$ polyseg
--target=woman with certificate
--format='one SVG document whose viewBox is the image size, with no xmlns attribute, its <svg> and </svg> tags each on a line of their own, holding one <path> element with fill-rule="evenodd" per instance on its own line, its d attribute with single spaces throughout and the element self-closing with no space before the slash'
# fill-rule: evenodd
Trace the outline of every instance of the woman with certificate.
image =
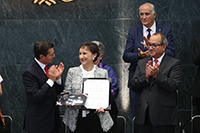
<svg viewBox="0 0 200 133">
<path fill-rule="evenodd" d="M 108 72 L 105 70 L 97 67 L 94 63 L 97 59 L 99 55 L 99 50 L 97 45 L 91 42 L 85 42 L 79 46 L 79 57 L 81 64 L 80 66 L 71 68 L 68 71 L 67 77 L 65 83 L 65 87 L 64 92 L 68 92 L 75 95 L 79 95 L 82 94 L 83 84 L 83 78 L 108 78 Z M 67 125 L 72 133 L 98 133 L 109 132 L 110 128 L 112 127 L 114 123 L 109 112 L 110 111 L 104 111 L 106 110 L 102 107 L 101 107 L 95 110 L 84 110 L 76 108 L 75 106 L 67 105 L 65 113 L 63 118 L 63 122 Z"/>
</svg>

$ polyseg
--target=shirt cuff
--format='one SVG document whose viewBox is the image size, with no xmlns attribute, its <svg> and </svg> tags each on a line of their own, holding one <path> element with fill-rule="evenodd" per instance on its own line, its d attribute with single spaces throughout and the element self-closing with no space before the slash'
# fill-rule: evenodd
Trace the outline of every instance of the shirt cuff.
<svg viewBox="0 0 200 133">
<path fill-rule="evenodd" d="M 54 82 L 58 83 L 57 84 L 61 85 L 62 83 L 61 78 L 60 78 Z"/>
<path fill-rule="evenodd" d="M 51 88 L 54 84 L 54 82 L 50 79 L 49 78 L 46 82 Z"/>
<path fill-rule="evenodd" d="M 1 75 L 0 76 L 0 84 L 3 80 L 3 79 Z"/>
</svg>

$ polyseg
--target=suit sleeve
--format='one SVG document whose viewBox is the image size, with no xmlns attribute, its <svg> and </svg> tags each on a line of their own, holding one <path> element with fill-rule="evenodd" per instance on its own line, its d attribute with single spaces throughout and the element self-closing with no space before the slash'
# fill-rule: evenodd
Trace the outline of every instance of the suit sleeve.
<svg viewBox="0 0 200 133">
<path fill-rule="evenodd" d="M 60 85 L 55 82 L 54 84 L 56 87 L 57 95 L 59 95 L 63 90 L 64 89 L 63 80 L 61 80 L 61 85 Z"/>
<path fill-rule="evenodd" d="M 127 42 L 126 43 L 125 50 L 123 56 L 123 60 L 128 63 L 133 63 L 138 62 L 138 53 L 134 53 L 134 45 L 137 45 L 133 43 L 136 42 L 134 40 L 133 29 L 130 29 L 128 33 Z"/>
<path fill-rule="evenodd" d="M 169 28 L 168 31 L 165 36 L 166 36 L 168 43 L 168 45 L 165 52 L 168 56 L 175 57 L 175 49 L 173 40 L 173 36 L 172 33 L 171 28 L 167 27 Z"/>
<path fill-rule="evenodd" d="M 44 83 L 41 87 L 39 84 L 39 82 L 40 82 L 38 78 L 39 77 L 37 77 L 28 71 L 25 71 L 23 74 L 23 82 L 26 90 L 26 94 L 28 98 L 31 98 L 34 102 L 38 103 L 42 102 L 45 96 L 47 95 L 48 91 L 50 91 L 51 87 L 45 82 Z"/>
<path fill-rule="evenodd" d="M 141 90 L 145 87 L 149 85 L 149 83 L 146 79 L 146 73 L 143 71 L 140 70 L 145 69 L 146 69 L 146 63 L 144 68 L 144 64 L 141 63 L 141 61 L 139 61 L 137 66 L 136 69 L 135 73 L 130 83 L 130 87 L 131 87 L 133 91 L 137 92 Z"/>
<path fill-rule="evenodd" d="M 111 78 L 112 78 L 112 90 L 111 90 L 113 98 L 115 99 L 117 97 L 119 90 L 119 86 L 118 85 L 116 76 L 113 68 L 111 66 L 110 69 L 108 71 L 108 77 Z"/>
</svg>

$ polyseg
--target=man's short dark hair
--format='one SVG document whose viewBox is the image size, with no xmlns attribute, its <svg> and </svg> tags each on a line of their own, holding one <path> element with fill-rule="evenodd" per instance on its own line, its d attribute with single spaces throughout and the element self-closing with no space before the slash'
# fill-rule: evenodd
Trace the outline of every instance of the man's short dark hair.
<svg viewBox="0 0 200 133">
<path fill-rule="evenodd" d="M 54 44 L 45 40 L 41 40 L 41 41 L 36 42 L 34 46 L 34 52 L 36 59 L 40 59 L 40 56 L 41 54 L 45 56 L 49 53 L 48 52 L 49 49 L 54 47 Z"/>
</svg>

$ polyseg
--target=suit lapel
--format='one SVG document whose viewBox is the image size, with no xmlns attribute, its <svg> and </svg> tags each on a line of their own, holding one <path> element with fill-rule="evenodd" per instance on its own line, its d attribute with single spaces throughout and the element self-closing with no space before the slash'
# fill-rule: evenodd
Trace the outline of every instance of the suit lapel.
<svg viewBox="0 0 200 133">
<path fill-rule="evenodd" d="M 162 28 L 157 22 L 156 25 L 156 34 L 157 32 L 161 33 L 162 32 Z"/>
<path fill-rule="evenodd" d="M 47 79 L 47 77 L 45 73 L 36 61 L 34 59 L 34 68 L 35 70 L 38 74 L 39 75 L 45 80 Z"/>
<path fill-rule="evenodd" d="M 97 69 L 96 67 L 96 70 L 94 72 L 94 77 L 97 78 L 101 77 L 101 74 L 97 72 L 98 67 Z"/>
<path fill-rule="evenodd" d="M 38 75 L 41 77 L 39 80 L 43 80 L 44 84 L 47 79 L 48 79 L 46 74 L 45 73 L 43 69 L 42 71 L 42 69 L 38 63 L 34 60 L 33 66 L 35 70 L 35 71 L 37 74 Z M 53 100 L 56 95 L 56 90 L 53 89 L 55 88 L 51 89 L 52 97 Z M 54 91 L 54 92 L 53 93 L 53 91 Z M 54 95 L 55 95 L 55 96 L 54 97 Z"/>
<path fill-rule="evenodd" d="M 83 80 L 83 76 L 81 67 L 79 66 L 77 70 L 78 79 L 80 79 L 79 82 L 80 80 L 82 84 Z M 82 80 L 81 81 L 81 79 L 82 79 Z"/>
<path fill-rule="evenodd" d="M 160 64 L 159 68 L 159 72 L 162 72 L 165 67 L 167 64 L 169 60 L 169 57 L 165 54 Z"/>
<path fill-rule="evenodd" d="M 138 28 L 140 29 L 136 31 L 138 31 L 138 37 L 140 38 L 137 38 L 141 41 L 139 42 L 144 42 L 143 35 L 143 25 L 142 25 Z M 143 51 L 144 51 L 144 47 L 141 43 L 140 45 L 141 47 L 139 48 Z"/>
<path fill-rule="evenodd" d="M 159 66 L 159 73 L 163 71 L 163 70 L 167 64 L 169 60 L 169 57 L 165 54 Z M 151 83 L 150 87 L 154 84 L 153 80 L 154 82 L 154 79 L 150 78 L 149 80 Z M 152 58 L 151 59 L 152 61 Z"/>
<path fill-rule="evenodd" d="M 138 31 L 139 37 L 141 38 L 138 38 L 142 41 L 144 41 L 143 36 L 143 26 L 141 25 L 139 30 Z"/>
</svg>

